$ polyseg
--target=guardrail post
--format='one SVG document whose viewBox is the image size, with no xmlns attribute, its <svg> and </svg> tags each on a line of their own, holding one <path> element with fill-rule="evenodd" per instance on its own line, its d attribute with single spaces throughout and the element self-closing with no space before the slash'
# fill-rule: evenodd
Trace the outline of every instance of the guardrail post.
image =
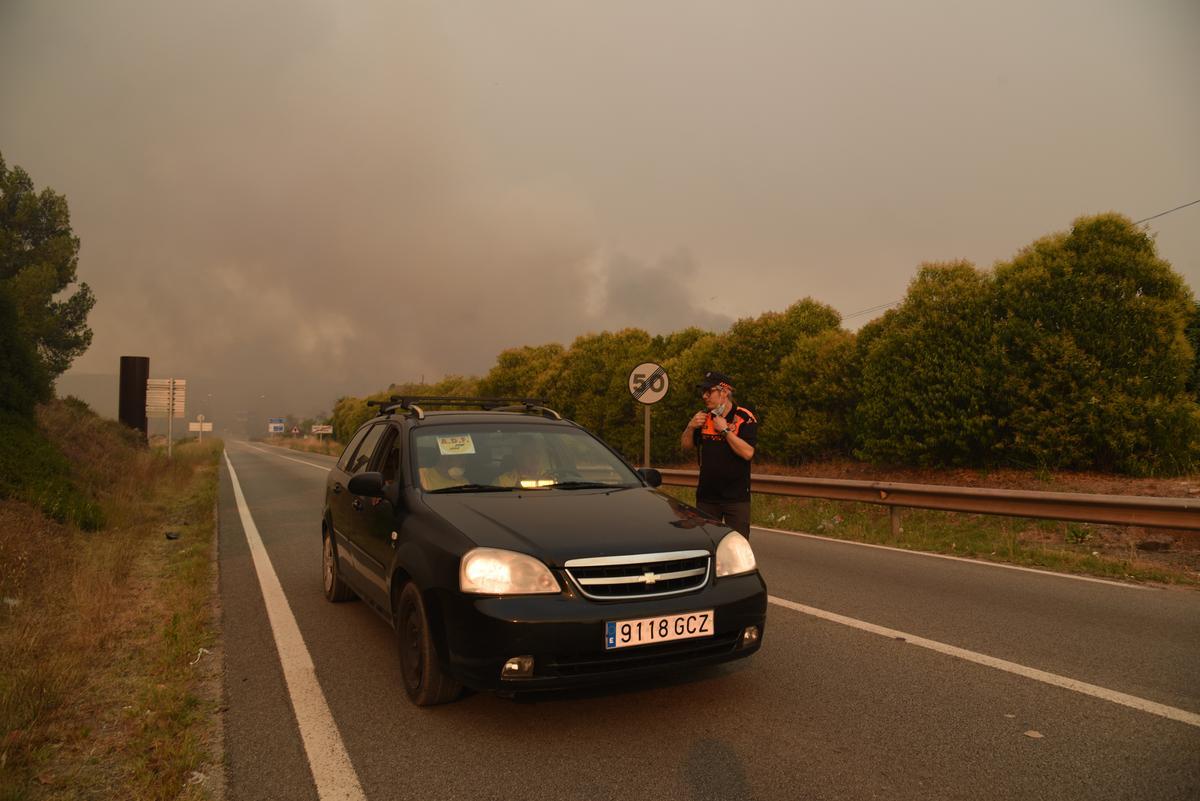
<svg viewBox="0 0 1200 801">
<path fill-rule="evenodd" d="M 889 505 L 889 513 L 891 528 L 891 533 L 894 538 L 898 538 L 902 531 L 900 507 Z"/>
</svg>

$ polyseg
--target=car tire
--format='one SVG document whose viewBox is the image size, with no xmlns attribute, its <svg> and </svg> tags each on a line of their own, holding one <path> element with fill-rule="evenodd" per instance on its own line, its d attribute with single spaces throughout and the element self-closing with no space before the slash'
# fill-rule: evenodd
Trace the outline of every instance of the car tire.
<svg viewBox="0 0 1200 801">
<path fill-rule="evenodd" d="M 417 585 L 410 581 L 403 588 L 396 602 L 394 622 L 405 692 L 414 705 L 425 706 L 441 704 L 456 700 L 463 686 L 444 672 L 440 665 L 423 599 Z"/>
<path fill-rule="evenodd" d="M 337 603 L 351 600 L 356 597 L 354 591 L 341 579 L 337 549 L 332 537 L 326 530 L 323 535 L 323 549 L 322 566 L 324 595 L 328 601 Z"/>
</svg>

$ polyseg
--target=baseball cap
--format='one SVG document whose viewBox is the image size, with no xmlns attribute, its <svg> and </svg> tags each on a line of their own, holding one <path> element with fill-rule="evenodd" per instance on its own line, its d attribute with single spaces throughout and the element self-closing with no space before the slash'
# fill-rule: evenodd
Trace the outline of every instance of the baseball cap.
<svg viewBox="0 0 1200 801">
<path fill-rule="evenodd" d="M 734 389 L 731 379 L 726 375 L 722 373 L 714 371 L 706 371 L 702 381 L 696 384 L 697 389 L 707 390 L 716 387 L 720 387 L 732 392 Z"/>
</svg>

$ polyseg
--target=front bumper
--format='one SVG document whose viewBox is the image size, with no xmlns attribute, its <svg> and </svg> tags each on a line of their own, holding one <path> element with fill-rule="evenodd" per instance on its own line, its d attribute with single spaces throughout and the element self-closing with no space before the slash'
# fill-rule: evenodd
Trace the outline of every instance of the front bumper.
<svg viewBox="0 0 1200 801">
<path fill-rule="evenodd" d="M 449 592 L 438 593 L 443 618 L 448 668 L 453 676 L 472 688 L 519 692 L 617 681 L 672 669 L 717 663 L 752 655 L 761 645 L 767 606 L 766 586 L 758 572 L 712 580 L 702 589 L 685 595 L 623 601 L 592 601 L 570 591 L 551 596 L 476 597 Z M 715 627 L 713 636 L 605 650 L 605 622 L 609 621 L 663 616 L 712 609 Z M 517 655 L 533 655 L 535 663 L 532 677 L 501 679 L 503 662 Z M 759 639 L 743 647 L 742 631 L 749 626 L 759 626 Z"/>
</svg>

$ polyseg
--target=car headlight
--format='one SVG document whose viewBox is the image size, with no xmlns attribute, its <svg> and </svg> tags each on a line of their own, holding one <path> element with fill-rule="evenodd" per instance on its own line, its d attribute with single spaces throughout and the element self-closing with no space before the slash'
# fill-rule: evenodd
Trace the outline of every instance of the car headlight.
<svg viewBox="0 0 1200 801">
<path fill-rule="evenodd" d="M 729 533 L 723 538 L 718 546 L 716 554 L 716 577 L 736 575 L 756 570 L 756 560 L 749 542 L 742 534 L 735 531 Z"/>
<path fill-rule="evenodd" d="M 536 558 L 518 552 L 489 548 L 476 548 L 463 555 L 460 564 L 460 591 L 469 593 L 505 595 L 518 594 L 547 594 L 562 592 L 559 584 L 547 566 Z"/>
</svg>

